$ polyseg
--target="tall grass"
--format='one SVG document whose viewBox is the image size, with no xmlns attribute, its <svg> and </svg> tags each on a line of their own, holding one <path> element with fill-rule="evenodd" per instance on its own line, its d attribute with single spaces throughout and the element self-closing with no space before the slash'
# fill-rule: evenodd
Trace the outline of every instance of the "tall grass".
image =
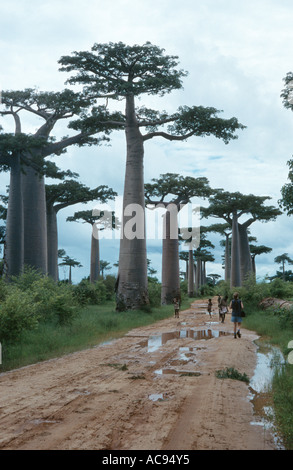
<svg viewBox="0 0 293 470">
<path fill-rule="evenodd" d="M 131 329 L 144 326 L 172 316 L 174 311 L 172 306 L 168 306 L 152 308 L 150 312 L 146 312 L 141 310 L 136 310 L 120 313 L 115 310 L 115 303 L 112 301 L 108 301 L 102 305 L 87 306 L 80 309 L 79 313 L 70 324 L 61 325 L 53 321 L 40 322 L 37 329 L 24 331 L 20 339 L 16 342 L 3 342 L 2 347 L 2 365 L 0 365 L 0 371 L 2 372 L 52 358 L 58 357 L 76 351 L 89 348 L 102 343 L 122 336 Z M 186 308 L 189 303 L 181 307 Z"/>
</svg>

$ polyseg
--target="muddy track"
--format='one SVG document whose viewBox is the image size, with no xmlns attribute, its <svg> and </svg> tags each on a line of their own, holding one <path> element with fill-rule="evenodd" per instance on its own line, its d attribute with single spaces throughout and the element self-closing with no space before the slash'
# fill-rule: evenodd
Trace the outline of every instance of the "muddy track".
<svg viewBox="0 0 293 470">
<path fill-rule="evenodd" d="M 241 339 L 234 339 L 229 314 L 224 324 L 218 323 L 218 314 L 213 314 L 211 323 L 202 300 L 194 303 L 189 310 L 180 313 L 180 319 L 170 318 L 146 327 L 133 330 L 123 337 L 108 344 L 6 373 L 0 375 L 0 450 L 24 449 L 113 450 L 266 450 L 275 448 L 273 437 L 260 426 L 254 426 L 250 423 L 256 419 L 247 384 L 236 380 L 216 378 L 214 371 L 228 367 L 233 367 L 251 378 L 256 364 L 256 347 L 253 341 L 258 337 L 252 332 L 243 330 Z"/>
</svg>

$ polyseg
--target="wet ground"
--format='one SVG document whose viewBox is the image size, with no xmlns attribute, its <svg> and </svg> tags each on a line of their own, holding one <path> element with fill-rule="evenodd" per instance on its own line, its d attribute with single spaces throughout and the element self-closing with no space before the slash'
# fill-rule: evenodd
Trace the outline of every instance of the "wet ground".
<svg viewBox="0 0 293 470">
<path fill-rule="evenodd" d="M 259 401 L 268 395 L 258 389 L 259 383 L 267 377 L 270 366 L 260 365 L 260 352 L 255 342 L 258 337 L 252 332 L 242 329 L 242 339 L 234 339 L 232 323 L 228 314 L 224 324 L 219 322 L 216 311 L 211 318 L 206 313 L 206 303 L 201 300 L 192 304 L 190 309 L 180 313 L 180 319 L 170 318 L 149 326 L 130 331 L 125 337 L 103 345 L 58 359 L 49 361 L 0 375 L 0 449 L 30 449 L 163 450 L 271 450 L 283 448 L 275 435 L 273 427 L 264 422 L 263 408 L 268 406 L 265 400 Z M 236 380 L 216 378 L 216 371 L 232 367 L 250 378 L 250 384 Z"/>
</svg>

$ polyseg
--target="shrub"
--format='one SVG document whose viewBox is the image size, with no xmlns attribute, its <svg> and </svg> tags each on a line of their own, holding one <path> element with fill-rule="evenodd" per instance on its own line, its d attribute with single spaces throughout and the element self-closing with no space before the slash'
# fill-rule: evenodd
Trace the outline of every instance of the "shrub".
<svg viewBox="0 0 293 470">
<path fill-rule="evenodd" d="M 23 291 L 15 286 L 11 286 L 8 293 L 0 306 L 0 340 L 16 341 L 19 338 L 23 330 L 37 328 L 38 324 L 38 319 L 39 317 L 37 312 L 38 308 L 38 303 L 35 303 L 29 293 Z"/>
<path fill-rule="evenodd" d="M 90 283 L 87 279 L 83 279 L 77 286 L 73 286 L 73 293 L 74 297 L 78 303 L 78 304 L 83 305 L 97 305 L 102 303 L 106 301 L 107 297 L 107 289 L 103 281 L 97 281 L 94 283 Z"/>
<path fill-rule="evenodd" d="M 75 316 L 77 311 L 75 306 L 72 303 L 72 298 L 70 293 L 60 293 L 52 299 L 50 303 L 50 307 L 52 312 L 53 312 L 57 319 L 57 323 L 60 325 L 70 325 Z"/>
<path fill-rule="evenodd" d="M 156 279 L 149 277 L 148 280 L 148 290 L 150 305 L 150 307 L 159 307 L 161 304 L 161 285 Z"/>
<path fill-rule="evenodd" d="M 107 275 L 103 281 L 104 286 L 105 284 L 106 290 L 106 300 L 114 300 L 115 292 L 116 279 L 115 276 L 111 275 Z"/>
<path fill-rule="evenodd" d="M 271 296 L 274 297 L 278 298 L 285 299 L 292 297 L 293 291 L 293 284 L 289 282 L 286 282 L 279 278 L 276 278 L 271 282 L 270 287 Z"/>
</svg>

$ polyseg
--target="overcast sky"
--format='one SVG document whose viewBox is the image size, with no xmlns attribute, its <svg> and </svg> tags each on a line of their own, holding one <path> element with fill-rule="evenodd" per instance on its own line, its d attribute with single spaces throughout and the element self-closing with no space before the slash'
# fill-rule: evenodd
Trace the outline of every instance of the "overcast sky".
<svg viewBox="0 0 293 470">
<path fill-rule="evenodd" d="M 57 91 L 63 89 L 68 75 L 58 70 L 58 60 L 63 55 L 68 55 L 75 50 L 89 50 L 94 43 L 123 42 L 128 45 L 142 44 L 148 41 L 164 49 L 167 54 L 179 56 L 180 67 L 190 73 L 183 83 L 184 89 L 159 99 L 145 98 L 143 104 L 174 112 L 181 105 L 195 105 L 212 106 L 224 111 L 220 117 L 229 118 L 234 116 L 248 128 L 238 133 L 239 138 L 228 145 L 214 138 L 191 138 L 186 142 L 176 143 L 160 140 L 147 142 L 145 146 L 145 182 L 168 172 L 197 177 L 207 177 L 212 187 L 221 187 L 228 191 L 273 197 L 269 204 L 277 205 L 282 185 L 286 183 L 288 172 L 287 162 L 293 155 L 293 113 L 284 108 L 280 96 L 284 84 L 283 79 L 289 71 L 293 71 L 293 0 L 247 0 L 243 3 L 232 0 L 186 0 L 182 3 L 175 0 L 82 0 L 53 0 L 47 1 L 25 0 L 11 0 L 1 4 L 0 27 L 0 57 L 1 65 L 0 90 L 19 90 L 35 86 L 43 91 Z M 93 188 L 102 184 L 110 186 L 121 195 L 123 191 L 125 164 L 125 139 L 123 133 L 113 133 L 111 147 L 85 148 L 72 148 L 56 162 L 59 166 L 79 173 L 81 182 Z M 272 247 L 272 253 L 256 257 L 258 276 L 273 275 L 278 267 L 274 262 L 275 257 L 285 252 L 293 258 L 292 218 L 283 215 L 274 222 L 264 224 L 257 222 L 251 226 L 251 235 L 257 237 L 257 244 Z M 90 226 L 65 222 L 67 216 L 86 206 L 74 206 L 59 213 L 59 247 L 64 248 L 67 254 L 81 262 L 84 267 L 73 271 L 74 283 L 89 274 Z M 101 258 L 113 264 L 119 259 L 119 243 L 108 240 L 101 240 Z M 220 238 L 213 235 L 215 263 L 207 265 L 208 273 L 222 274 Z M 148 256 L 160 278 L 161 254 L 159 242 L 151 241 L 148 245 Z M 31 132 L 34 123 L 23 121 L 23 131 Z M 8 174 L 0 178 L 2 194 L 8 181 Z M 2 125 L 7 132 L 10 124 L 6 118 Z"/>
</svg>

